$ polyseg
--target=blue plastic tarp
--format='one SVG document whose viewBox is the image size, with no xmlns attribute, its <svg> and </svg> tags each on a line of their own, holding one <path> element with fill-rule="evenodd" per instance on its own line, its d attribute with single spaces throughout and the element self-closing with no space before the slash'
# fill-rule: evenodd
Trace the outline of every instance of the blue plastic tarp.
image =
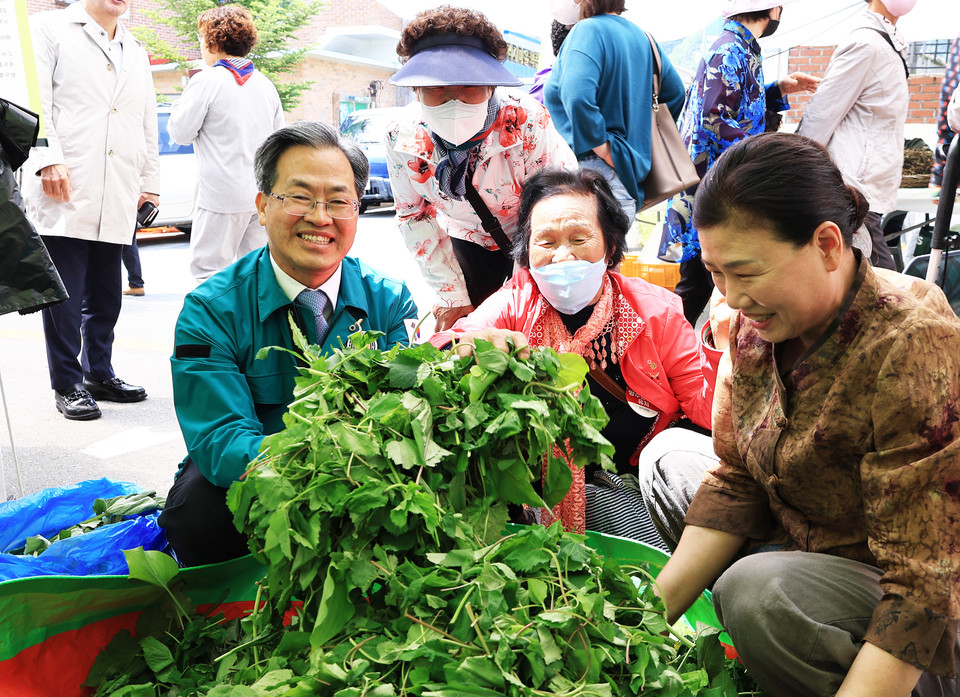
<svg viewBox="0 0 960 697">
<path fill-rule="evenodd" d="M 50 488 L 20 499 L 0 504 L 0 581 L 44 575 L 126 575 L 128 571 L 123 551 L 140 547 L 151 550 L 163 550 L 166 546 L 165 535 L 157 523 L 159 510 L 100 527 L 80 535 L 57 541 L 38 556 L 9 554 L 11 550 L 22 549 L 28 537 L 39 535 L 49 538 L 60 532 L 94 516 L 93 505 L 95 500 L 140 493 L 142 488 L 134 484 L 104 478 L 79 483 L 71 486 Z"/>
</svg>

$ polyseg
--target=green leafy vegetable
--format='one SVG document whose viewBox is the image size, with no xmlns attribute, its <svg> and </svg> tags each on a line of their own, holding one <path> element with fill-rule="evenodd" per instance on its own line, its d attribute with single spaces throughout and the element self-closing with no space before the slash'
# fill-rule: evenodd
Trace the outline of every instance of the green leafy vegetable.
<svg viewBox="0 0 960 697">
<path fill-rule="evenodd" d="M 639 589 L 628 571 L 585 546 L 584 538 L 554 527 L 520 526 L 504 537 L 508 503 L 550 507 L 562 498 L 573 479 L 566 460 L 610 466 L 611 446 L 599 435 L 608 417 L 583 383 L 587 367 L 581 358 L 539 348 L 525 361 L 478 340 L 472 358 L 459 359 L 428 344 L 382 352 L 370 347 L 376 334 L 354 334 L 347 348 L 324 357 L 298 337 L 305 364 L 283 430 L 265 439 L 261 455 L 228 494 L 228 503 L 253 552 L 268 568 L 261 592 L 268 605 L 238 626 L 204 618 L 188 619 L 181 637 L 169 629 L 116 640 L 117 647 L 135 655 L 125 683 L 106 658 L 95 666 L 100 695 L 119 694 L 152 671 L 159 694 L 243 697 L 258 695 L 360 697 L 412 695 L 427 697 L 562 695 L 737 695 L 737 684 L 714 632 L 688 638 L 667 627 L 664 608 L 649 587 Z M 176 581 L 145 557 L 130 568 L 165 587 Z"/>
</svg>

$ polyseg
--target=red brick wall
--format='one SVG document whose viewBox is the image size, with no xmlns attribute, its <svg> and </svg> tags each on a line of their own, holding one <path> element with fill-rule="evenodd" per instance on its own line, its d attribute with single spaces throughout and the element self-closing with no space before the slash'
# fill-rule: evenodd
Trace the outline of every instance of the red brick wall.
<svg viewBox="0 0 960 697">
<path fill-rule="evenodd" d="M 911 76 L 908 83 L 910 95 L 908 114 L 906 123 L 935 123 L 937 119 L 942 76 Z M 788 65 L 789 72 L 804 72 L 819 76 L 823 75 L 835 48 L 834 46 L 796 48 L 790 51 Z M 797 123 L 802 116 L 803 111 L 811 96 L 803 93 L 789 96 L 792 109 L 785 115 L 785 123 Z"/>
<path fill-rule="evenodd" d="M 913 76 L 909 79 L 910 91 L 910 100 L 907 123 L 936 123 L 939 114 L 940 98 L 940 91 L 942 86 L 943 76 Z"/>
</svg>

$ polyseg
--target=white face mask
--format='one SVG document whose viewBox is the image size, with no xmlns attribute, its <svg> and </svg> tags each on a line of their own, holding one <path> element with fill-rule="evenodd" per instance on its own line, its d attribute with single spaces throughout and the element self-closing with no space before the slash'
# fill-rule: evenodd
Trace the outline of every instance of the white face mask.
<svg viewBox="0 0 960 697">
<path fill-rule="evenodd" d="M 568 315 L 575 314 L 591 304 L 601 289 L 604 275 L 607 270 L 606 260 L 591 262 L 583 260 L 574 260 L 550 264 L 530 270 L 540 292 L 558 312 Z"/>
<path fill-rule="evenodd" d="M 578 0 L 549 0 L 550 8 L 551 13 L 555 20 L 565 25 L 573 25 L 579 20 L 581 7 Z"/>
<path fill-rule="evenodd" d="M 486 121 L 488 109 L 488 100 L 477 104 L 471 104 L 456 100 L 451 100 L 437 106 L 427 106 L 421 103 L 422 116 L 432 132 L 446 141 L 456 146 L 460 145 L 476 136 L 483 127 Z"/>
</svg>

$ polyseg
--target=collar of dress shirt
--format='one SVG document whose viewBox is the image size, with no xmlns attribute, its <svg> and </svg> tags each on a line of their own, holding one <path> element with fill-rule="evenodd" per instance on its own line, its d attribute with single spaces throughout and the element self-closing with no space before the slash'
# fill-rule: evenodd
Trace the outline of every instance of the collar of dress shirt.
<svg viewBox="0 0 960 697">
<path fill-rule="evenodd" d="M 282 291 L 292 303 L 302 290 L 323 290 L 329 300 L 327 307 L 331 315 L 338 301 L 342 270 L 342 263 L 338 265 L 336 269 L 329 279 L 317 288 L 309 288 L 293 278 L 281 269 L 271 254 L 270 259 L 277 281 Z"/>
</svg>

